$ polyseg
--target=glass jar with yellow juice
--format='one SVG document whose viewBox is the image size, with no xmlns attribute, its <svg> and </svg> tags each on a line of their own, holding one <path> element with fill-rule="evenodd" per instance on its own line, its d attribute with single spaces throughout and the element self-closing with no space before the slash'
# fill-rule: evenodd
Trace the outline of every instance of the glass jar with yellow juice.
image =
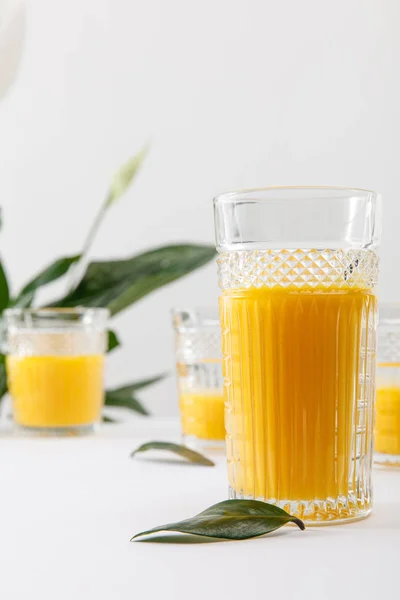
<svg viewBox="0 0 400 600">
<path fill-rule="evenodd" d="M 107 309 L 10 309 L 4 312 L 7 351 L 6 364 L 9 391 L 11 395 L 14 419 L 18 426 L 34 431 L 61 434 L 82 433 L 91 432 L 100 421 L 104 398 L 103 385 L 104 358 L 107 342 L 107 322 L 109 313 Z"/>
<path fill-rule="evenodd" d="M 375 429 L 375 462 L 395 467 L 400 467 L 400 302 L 391 304 L 383 304 L 380 309 L 377 380 L 376 414 Z"/>
<path fill-rule="evenodd" d="M 337 188 L 268 188 L 223 194 L 215 199 L 216 239 L 219 253 L 220 309 L 226 406 L 227 451 L 230 497 L 262 500 L 275 504 L 312 524 L 338 523 L 366 517 L 372 509 L 372 489 L 371 474 L 374 406 L 377 305 L 375 291 L 378 275 L 378 258 L 376 252 L 380 233 L 379 198 L 374 192 Z"/>
<path fill-rule="evenodd" d="M 217 449 L 224 448 L 225 433 L 221 343 L 218 309 L 197 309 L 179 310 L 173 310 L 173 322 L 175 333 L 176 368 L 183 442 L 194 447 L 206 449 Z"/>
</svg>

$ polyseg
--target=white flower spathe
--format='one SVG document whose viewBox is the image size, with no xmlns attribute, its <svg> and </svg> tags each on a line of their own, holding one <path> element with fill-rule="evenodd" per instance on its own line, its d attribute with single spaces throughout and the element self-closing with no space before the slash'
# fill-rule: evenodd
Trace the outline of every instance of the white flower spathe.
<svg viewBox="0 0 400 600">
<path fill-rule="evenodd" d="M 26 7 L 25 0 L 0 0 L 0 100 L 3 98 L 11 86 L 16 76 L 18 69 L 22 53 L 25 35 L 26 15 Z"/>
</svg>

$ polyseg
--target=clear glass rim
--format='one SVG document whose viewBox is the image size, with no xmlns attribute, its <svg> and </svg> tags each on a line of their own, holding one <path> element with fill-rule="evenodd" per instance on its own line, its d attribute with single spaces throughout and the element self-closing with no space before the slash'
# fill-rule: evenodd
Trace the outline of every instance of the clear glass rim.
<svg viewBox="0 0 400 600">
<path fill-rule="evenodd" d="M 178 329 L 191 329 L 195 327 L 219 327 L 220 325 L 218 306 L 213 307 L 209 306 L 210 307 L 194 307 L 190 308 L 186 307 L 178 307 L 170 309 L 174 327 Z M 187 323 L 181 321 L 182 315 L 187 315 Z"/>
<path fill-rule="evenodd" d="M 381 216 L 382 208 L 381 195 L 368 189 L 334 186 L 271 186 L 226 192 L 217 196 L 214 200 L 214 219 L 216 246 L 218 252 L 226 252 L 246 250 L 319 249 L 343 250 L 348 249 L 375 249 L 380 245 L 382 220 Z"/>
<path fill-rule="evenodd" d="M 214 197 L 214 204 L 235 202 L 238 198 L 242 202 L 253 202 L 255 199 L 251 197 L 245 198 L 249 195 L 266 193 L 271 192 L 294 192 L 309 191 L 316 192 L 321 191 L 321 193 L 330 194 L 328 198 L 320 197 L 322 198 L 315 197 L 315 201 L 322 200 L 335 200 L 335 194 L 339 194 L 336 199 L 343 199 L 343 194 L 350 196 L 355 194 L 377 198 L 381 197 L 378 192 L 364 188 L 340 186 L 294 186 L 270 186 L 255 188 L 246 188 L 224 192 Z M 258 197 L 256 201 L 265 202 L 276 200 L 271 197 Z M 296 201 L 296 197 L 292 196 L 287 198 L 279 198 L 280 201 Z"/>
<path fill-rule="evenodd" d="M 35 322 L 47 321 L 65 323 L 80 323 L 85 324 L 85 322 L 94 323 L 106 323 L 110 315 L 109 309 L 105 308 L 81 307 L 73 307 L 69 308 L 65 307 L 55 308 L 50 307 L 48 308 L 10 308 L 5 310 L 3 314 L 6 323 L 31 324 Z"/>
</svg>

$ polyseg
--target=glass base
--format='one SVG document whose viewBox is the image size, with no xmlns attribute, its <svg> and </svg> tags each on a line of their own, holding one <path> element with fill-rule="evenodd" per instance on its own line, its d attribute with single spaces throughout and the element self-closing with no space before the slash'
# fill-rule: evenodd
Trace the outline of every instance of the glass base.
<svg viewBox="0 0 400 600">
<path fill-rule="evenodd" d="M 192 449 L 200 452 L 204 451 L 215 454 L 225 454 L 226 448 L 225 440 L 212 440 L 200 438 L 193 436 L 182 434 L 182 443 Z"/>
<path fill-rule="evenodd" d="M 69 426 L 50 427 L 26 426 L 17 423 L 17 430 L 27 435 L 58 437 L 75 437 L 89 435 L 96 432 L 98 428 L 98 424 L 73 425 Z"/>
<path fill-rule="evenodd" d="M 358 502 L 354 495 L 345 496 L 341 496 L 336 499 L 296 501 L 285 500 L 277 501 L 274 499 L 256 498 L 239 493 L 229 487 L 229 499 L 247 499 L 263 501 L 277 506 L 294 516 L 305 522 L 307 526 L 321 526 L 342 524 L 361 520 L 367 517 L 371 513 L 372 507 L 372 501 Z"/>
<path fill-rule="evenodd" d="M 400 455 L 396 455 L 376 452 L 374 454 L 374 462 L 377 464 L 387 466 L 389 467 L 400 468 Z"/>
</svg>

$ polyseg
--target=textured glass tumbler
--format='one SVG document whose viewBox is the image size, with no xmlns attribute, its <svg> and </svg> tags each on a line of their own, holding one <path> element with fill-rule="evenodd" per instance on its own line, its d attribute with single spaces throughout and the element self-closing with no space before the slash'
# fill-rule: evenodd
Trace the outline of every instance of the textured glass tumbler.
<svg viewBox="0 0 400 600">
<path fill-rule="evenodd" d="M 173 321 L 175 333 L 175 340 L 177 379 L 183 440 L 185 444 L 202 449 L 219 449 L 225 447 L 224 406 L 220 326 L 217 309 L 173 310 Z"/>
<path fill-rule="evenodd" d="M 103 403 L 103 377 L 104 355 L 107 345 L 107 331 L 108 309 L 74 309 L 11 309 L 4 312 L 6 331 L 6 364 L 9 389 L 12 399 L 14 421 L 21 427 L 41 433 L 52 433 L 62 435 L 91 432 L 100 420 Z"/>
<path fill-rule="evenodd" d="M 277 505 L 312 524 L 338 523 L 368 516 L 372 506 L 371 479 L 375 382 L 377 303 L 374 291 L 378 277 L 378 259 L 376 251 L 380 236 L 380 199 L 375 193 L 363 190 L 336 188 L 292 188 L 288 187 L 233 192 L 218 196 L 214 201 L 217 248 L 219 252 L 220 311 L 226 405 L 227 454 L 230 497 L 263 500 Z"/>
<path fill-rule="evenodd" d="M 400 467 L 400 303 L 396 304 L 384 304 L 380 307 L 378 355 L 376 407 L 375 436 L 375 462 L 391 466 Z"/>
</svg>

